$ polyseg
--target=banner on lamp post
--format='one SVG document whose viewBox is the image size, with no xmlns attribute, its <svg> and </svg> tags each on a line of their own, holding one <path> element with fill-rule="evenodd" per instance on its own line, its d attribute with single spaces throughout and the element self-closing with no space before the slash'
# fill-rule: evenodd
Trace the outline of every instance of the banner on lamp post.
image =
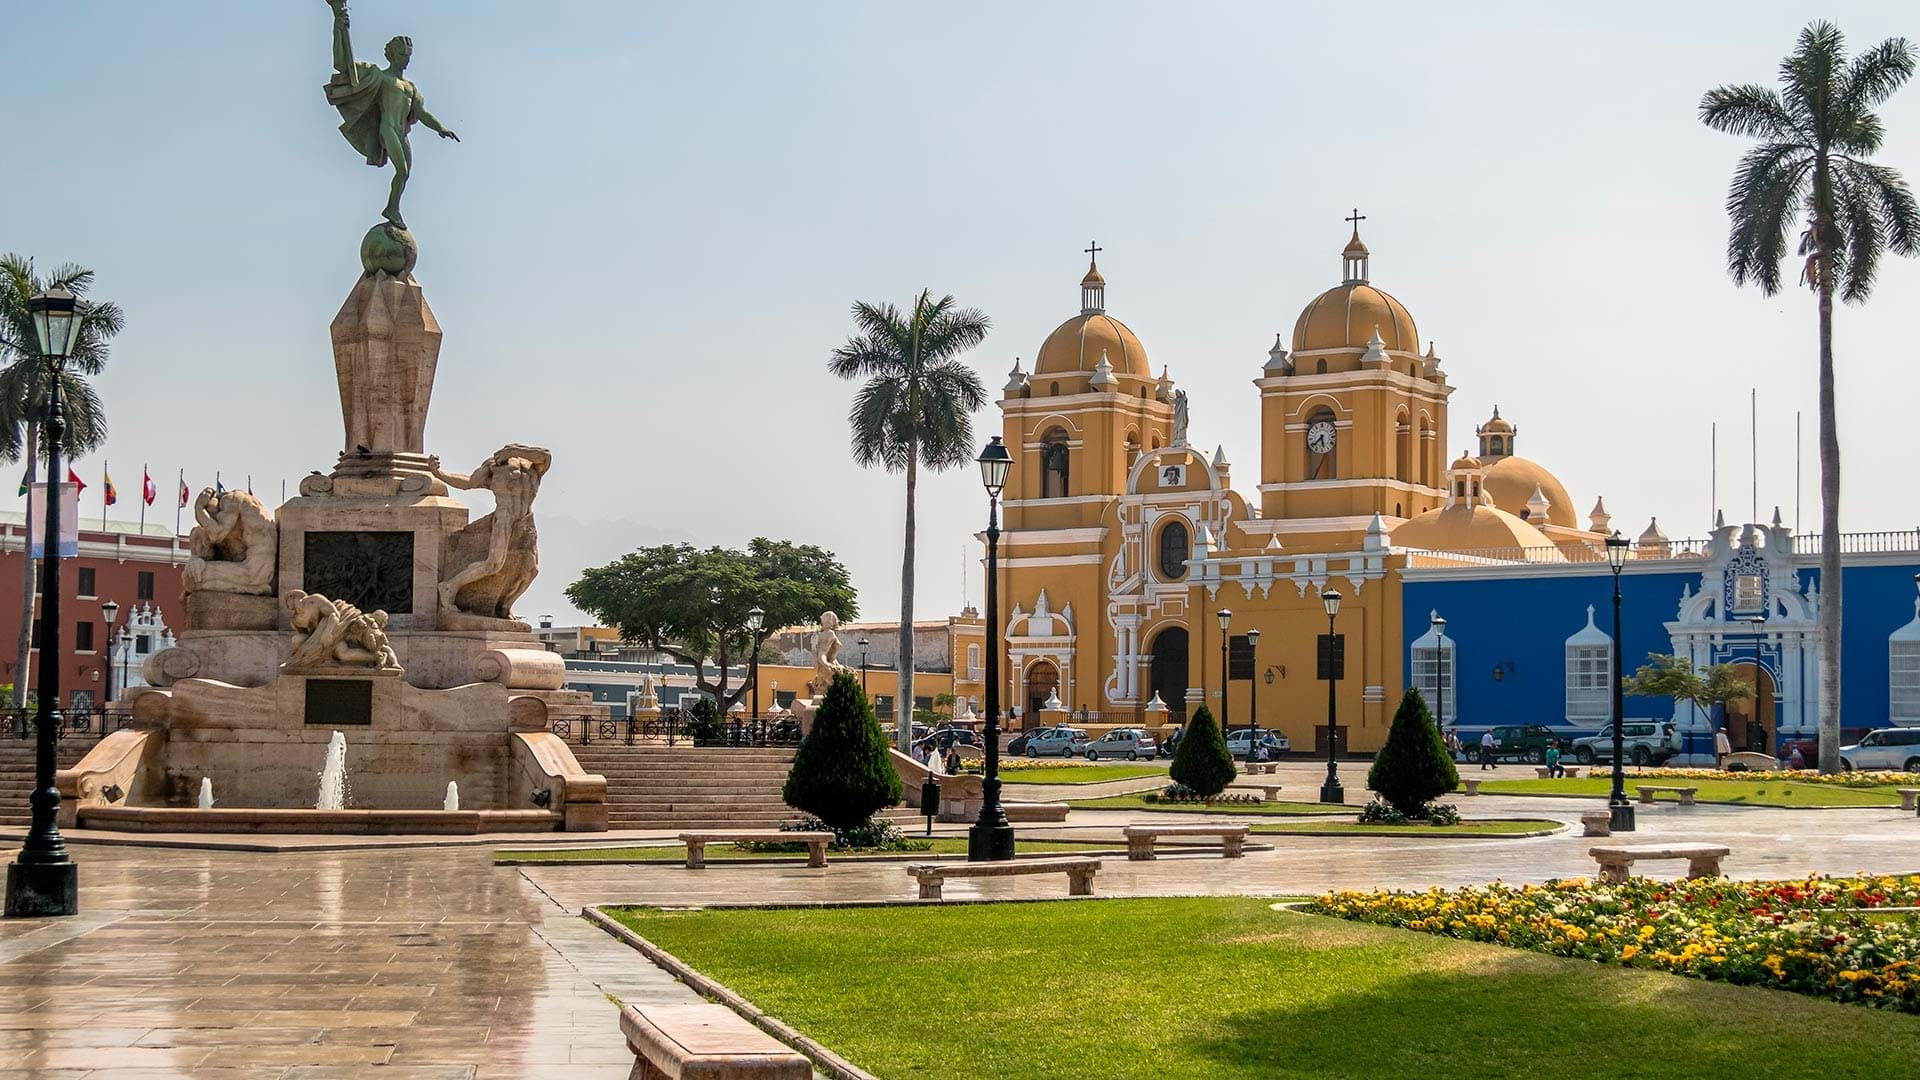
<svg viewBox="0 0 1920 1080">
<path fill-rule="evenodd" d="M 61 530 L 57 544 L 59 558 L 72 558 L 77 556 L 79 539 L 79 489 L 73 483 L 58 484 L 61 502 Z M 46 483 L 31 484 L 30 496 L 30 516 L 35 525 L 30 541 L 30 559 L 42 559 L 46 557 L 44 549 L 44 526 L 47 507 Z"/>
</svg>

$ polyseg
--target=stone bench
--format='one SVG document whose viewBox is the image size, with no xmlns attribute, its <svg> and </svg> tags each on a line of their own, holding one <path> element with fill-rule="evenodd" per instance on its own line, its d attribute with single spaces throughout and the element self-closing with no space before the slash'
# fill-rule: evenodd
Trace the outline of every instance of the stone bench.
<svg viewBox="0 0 1920 1080">
<path fill-rule="evenodd" d="M 1480 784 L 1484 781 L 1480 778 L 1461 778 L 1461 782 L 1464 788 L 1465 795 L 1470 796 L 1475 796 L 1479 795 Z"/>
<path fill-rule="evenodd" d="M 1636 846 L 1592 847 L 1589 854 L 1599 862 L 1599 880 L 1609 883 L 1621 883 L 1627 879 L 1635 862 L 1649 860 L 1687 859 L 1688 863 L 1687 878 L 1721 877 L 1721 861 L 1731 852 L 1728 847 L 1702 844 L 1672 844 Z"/>
<path fill-rule="evenodd" d="M 1920 788 L 1898 788 L 1897 792 L 1901 799 L 1901 808 L 1906 811 L 1915 811 L 1918 804 L 1916 800 L 1920 798 Z"/>
<path fill-rule="evenodd" d="M 1562 766 L 1561 769 L 1564 774 L 1565 778 L 1572 779 L 1579 777 L 1581 770 L 1580 766 Z M 1536 775 L 1540 779 L 1547 779 L 1552 778 L 1548 766 L 1535 766 Z"/>
<path fill-rule="evenodd" d="M 1146 861 L 1157 859 L 1155 847 L 1157 839 L 1164 837 L 1220 837 L 1224 858 L 1241 858 L 1249 827 L 1244 825 L 1180 825 L 1176 826 L 1127 826 L 1122 830 L 1128 845 L 1128 858 L 1133 861 Z"/>
<path fill-rule="evenodd" d="M 1583 836 L 1611 836 L 1611 820 L 1612 816 L 1610 811 L 1582 812 L 1580 819 L 1583 824 Z"/>
<path fill-rule="evenodd" d="M 1687 806 L 1695 805 L 1695 798 L 1698 788 L 1689 786 L 1667 786 L 1640 784 L 1637 787 L 1639 802 L 1646 805 L 1654 805 L 1657 793 L 1666 792 L 1678 793 L 1680 805 Z"/>
<path fill-rule="evenodd" d="M 620 1028 L 636 1060 L 629 1080 L 675 1080 L 682 1077 L 745 1080 L 811 1080 L 814 1074 L 811 1061 L 719 1003 L 625 1006 L 620 1015 Z"/>
<path fill-rule="evenodd" d="M 814 867 L 826 866 L 826 848 L 833 839 L 832 832 L 817 831 L 811 832 L 768 830 L 724 830 L 716 831 L 682 832 L 677 839 L 686 845 L 686 868 L 699 870 L 705 866 L 704 848 L 709 843 L 738 842 L 767 843 L 806 843 L 808 847 L 808 865 Z"/>
<path fill-rule="evenodd" d="M 1260 785 L 1263 795 L 1263 802 L 1268 803 L 1274 803 L 1279 801 L 1279 793 L 1282 789 L 1282 785 L 1274 784 L 1269 785 Z"/>
<path fill-rule="evenodd" d="M 948 877 L 995 877 L 1032 874 L 1065 873 L 1069 878 L 1069 894 L 1075 896 L 1093 895 L 1092 880 L 1099 867 L 1099 860 L 1095 858 L 1055 859 L 1015 860 L 937 864 L 914 864 L 906 867 L 907 873 L 915 878 L 919 887 L 919 898 L 937 900 L 942 898 L 942 884 Z"/>
<path fill-rule="evenodd" d="M 1270 775 L 1277 774 L 1277 762 L 1249 762 L 1245 764 L 1245 769 L 1248 775 L 1256 775 L 1265 774 Z"/>
</svg>

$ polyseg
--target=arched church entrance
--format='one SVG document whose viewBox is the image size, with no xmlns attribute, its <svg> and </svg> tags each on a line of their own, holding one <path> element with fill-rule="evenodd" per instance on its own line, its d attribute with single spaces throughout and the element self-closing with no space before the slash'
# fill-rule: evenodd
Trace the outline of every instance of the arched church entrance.
<svg viewBox="0 0 1920 1080">
<path fill-rule="evenodd" d="M 1755 688 L 1756 694 L 1728 701 L 1725 712 L 1727 737 L 1734 751 L 1753 751 L 1774 754 L 1776 749 L 1775 735 L 1776 693 L 1773 677 L 1767 670 L 1750 661 L 1736 666 L 1737 678 Z"/>
<path fill-rule="evenodd" d="M 1163 629 L 1154 637 L 1150 649 L 1150 675 L 1148 701 L 1154 692 L 1167 705 L 1169 722 L 1184 723 L 1187 716 L 1186 692 L 1189 685 L 1189 635 L 1185 627 L 1170 626 Z"/>
<path fill-rule="evenodd" d="M 1059 669 L 1052 661 L 1040 660 L 1035 662 L 1028 668 L 1026 676 L 1026 707 L 1027 727 L 1037 724 L 1040 713 L 1049 697 L 1058 690 L 1060 679 Z"/>
</svg>

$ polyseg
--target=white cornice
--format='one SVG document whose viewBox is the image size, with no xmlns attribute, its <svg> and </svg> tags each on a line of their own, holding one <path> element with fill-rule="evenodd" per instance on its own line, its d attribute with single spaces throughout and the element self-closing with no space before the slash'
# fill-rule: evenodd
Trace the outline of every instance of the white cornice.
<svg viewBox="0 0 1920 1080">
<path fill-rule="evenodd" d="M 1010 530 L 1002 534 L 1001 545 L 1009 547 L 1018 546 L 1057 544 L 1096 543 L 1104 540 L 1108 530 L 1104 527 L 1083 527 L 1079 528 L 1037 529 Z"/>
</svg>

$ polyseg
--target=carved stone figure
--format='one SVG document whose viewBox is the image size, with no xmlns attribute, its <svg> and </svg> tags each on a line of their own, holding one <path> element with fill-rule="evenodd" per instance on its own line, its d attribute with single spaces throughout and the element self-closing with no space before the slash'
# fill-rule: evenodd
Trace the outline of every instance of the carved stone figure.
<svg viewBox="0 0 1920 1080">
<path fill-rule="evenodd" d="M 401 666 L 384 631 L 389 618 L 384 611 L 365 612 L 351 604 L 295 589 L 288 592 L 282 601 L 291 613 L 290 623 L 293 633 L 293 649 L 282 667 L 293 670 L 346 666 L 398 671 Z"/>
<path fill-rule="evenodd" d="M 467 475 L 444 472 L 436 455 L 428 460 L 432 475 L 456 489 L 487 489 L 495 499 L 495 510 L 446 538 L 441 562 L 443 577 L 439 587 L 441 619 L 448 628 L 502 626 L 525 631 L 528 625 L 513 618 L 512 605 L 528 588 L 538 572 L 537 534 L 531 507 L 552 457 L 547 449 L 509 443 Z"/>
<path fill-rule="evenodd" d="M 243 491 L 217 492 L 209 487 L 201 492 L 193 505 L 196 525 L 189 537 L 190 557 L 184 572 L 183 593 L 201 591 L 272 595 L 277 555 L 277 528 L 266 508 L 252 495 Z"/>
<path fill-rule="evenodd" d="M 1185 446 L 1188 441 L 1188 394 L 1183 390 L 1177 390 L 1174 395 L 1174 413 L 1171 446 Z"/>
<path fill-rule="evenodd" d="M 814 675 L 808 684 L 810 695 L 816 699 L 825 695 L 835 675 L 848 669 L 836 661 L 841 646 L 837 632 L 839 620 L 836 614 L 830 611 L 820 615 L 820 625 L 813 637 L 812 647 Z"/>
</svg>

